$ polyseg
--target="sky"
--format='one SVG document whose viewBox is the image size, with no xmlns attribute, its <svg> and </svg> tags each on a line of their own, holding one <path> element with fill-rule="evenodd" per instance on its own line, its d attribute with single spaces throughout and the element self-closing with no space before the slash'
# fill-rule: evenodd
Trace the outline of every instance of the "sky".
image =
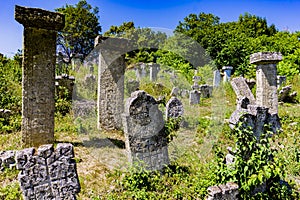
<svg viewBox="0 0 300 200">
<path fill-rule="evenodd" d="M 292 31 L 300 31 L 300 1 L 292 0 L 201 0 L 149 0 L 145 1 L 141 0 L 87 0 L 88 3 L 99 8 L 99 21 L 102 28 L 102 33 L 108 30 L 111 25 L 120 25 L 124 22 L 133 21 L 136 27 L 147 27 L 154 28 L 168 32 L 173 31 L 180 21 L 183 21 L 185 17 L 192 13 L 199 14 L 200 12 L 211 13 L 219 17 L 221 22 L 237 21 L 239 16 L 247 12 L 260 17 L 266 18 L 269 25 L 273 24 L 281 31 L 285 30 Z M 47 10 L 52 11 L 67 4 L 74 5 L 80 0 L 0 0 L 0 53 L 10 57 L 14 55 L 18 49 L 22 49 L 23 26 L 14 20 L 14 9 L 15 5 L 30 7 L 41 8 Z"/>
</svg>

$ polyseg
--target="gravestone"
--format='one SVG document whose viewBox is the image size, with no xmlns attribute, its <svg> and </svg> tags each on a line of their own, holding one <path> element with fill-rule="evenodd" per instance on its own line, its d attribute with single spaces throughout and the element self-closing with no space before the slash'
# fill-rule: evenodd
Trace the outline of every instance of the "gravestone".
<svg viewBox="0 0 300 200">
<path fill-rule="evenodd" d="M 209 85 L 205 84 L 204 85 L 200 85 L 199 88 L 201 96 L 200 94 L 200 96 L 204 98 L 208 98 L 212 96 L 212 93 L 213 87 Z"/>
<path fill-rule="evenodd" d="M 23 41 L 23 59 L 22 66 L 23 70 L 22 75 L 22 141 L 24 146 L 37 146 L 44 144 L 53 143 L 54 139 L 54 118 L 55 104 L 54 100 L 55 92 L 55 75 L 56 53 L 56 47 L 57 31 L 63 30 L 65 23 L 64 15 L 57 13 L 51 12 L 36 8 L 28 8 L 19 6 L 15 6 L 15 20 L 22 24 L 24 26 Z"/>
<path fill-rule="evenodd" d="M 179 99 L 175 97 L 171 97 L 169 101 L 167 102 L 166 107 L 166 114 L 165 112 L 166 119 L 171 118 L 178 118 L 183 116 L 184 112 L 183 104 L 182 103 Z"/>
<path fill-rule="evenodd" d="M 157 80 L 157 75 L 160 70 L 160 65 L 156 63 L 149 63 L 148 65 L 150 69 L 150 81 L 154 82 L 155 81 Z"/>
<path fill-rule="evenodd" d="M 236 183 L 230 182 L 228 183 L 215 186 L 211 186 L 207 189 L 208 193 L 208 198 L 207 196 L 206 200 L 236 200 L 240 199 L 238 198 L 239 190 L 238 192 L 239 187 Z"/>
<path fill-rule="evenodd" d="M 218 87 L 220 85 L 221 79 L 221 75 L 219 70 L 215 70 L 213 73 L 214 77 L 213 82 L 213 87 Z"/>
<path fill-rule="evenodd" d="M 127 92 L 130 97 L 130 95 L 131 93 L 138 90 L 140 84 L 139 81 L 135 80 L 128 80 L 126 84 Z"/>
<path fill-rule="evenodd" d="M 277 76 L 277 87 L 279 88 L 286 83 L 286 76 Z"/>
<path fill-rule="evenodd" d="M 223 66 L 222 69 L 224 71 L 223 82 L 228 82 L 230 80 L 231 74 L 233 67 L 231 66 Z"/>
<path fill-rule="evenodd" d="M 36 199 L 76 199 L 76 195 L 80 190 L 80 186 L 76 169 L 76 163 L 74 159 L 73 145 L 60 142 L 54 150 L 53 145 L 43 145 L 38 148 L 37 152 L 35 152 L 35 148 L 29 148 L 16 152 L 16 166 L 18 170 L 20 170 L 18 178 L 23 195 L 25 200 Z"/>
<path fill-rule="evenodd" d="M 125 111 L 123 117 L 124 130 L 125 134 L 126 142 L 126 149 L 128 153 L 129 161 L 132 163 L 136 163 L 141 166 L 148 170 L 160 170 L 169 164 L 168 150 L 167 143 L 167 139 L 164 134 L 164 122 L 162 112 L 158 109 L 158 105 L 156 101 L 153 97 L 149 95 L 145 92 L 140 90 L 132 93 L 130 98 L 127 99 L 125 107 Z"/>
<path fill-rule="evenodd" d="M 250 64 L 255 64 L 257 65 L 256 70 L 256 87 L 257 85 L 256 94 L 256 102 L 258 106 L 269 108 L 270 115 L 271 114 L 277 114 L 278 112 L 278 107 L 277 84 L 277 71 L 276 64 L 283 59 L 281 53 L 275 52 L 259 52 L 251 55 L 250 56 Z"/>
<path fill-rule="evenodd" d="M 171 96 L 178 96 L 179 92 L 179 88 L 177 87 L 173 87 L 171 92 Z"/>
<path fill-rule="evenodd" d="M 120 130 L 122 127 L 122 119 L 121 114 L 123 113 L 124 107 L 123 103 L 124 99 L 124 75 L 126 66 L 125 61 L 125 54 L 127 50 L 128 46 L 128 42 L 126 39 L 118 38 L 113 38 L 98 36 L 95 40 L 95 48 L 99 50 L 99 58 L 98 81 L 98 95 L 97 99 L 98 123 L 98 129 L 103 130 Z"/>
<path fill-rule="evenodd" d="M 249 104 L 250 104 L 254 105 L 256 102 L 255 98 L 250 89 L 248 85 L 245 80 L 245 78 L 241 77 L 236 77 L 231 80 L 231 85 L 233 89 L 234 90 L 237 97 L 238 101 L 244 98 L 245 97 L 249 100 Z"/>
<path fill-rule="evenodd" d="M 199 104 L 200 102 L 200 92 L 197 90 L 193 90 L 191 91 L 190 92 L 189 97 L 189 101 L 190 105 Z"/>
<path fill-rule="evenodd" d="M 12 150 L 7 150 L 9 151 L 0 151 L 0 171 L 4 171 L 5 169 L 10 168 L 10 169 L 14 167 L 16 163 L 15 161 L 15 157 L 16 151 Z"/>
</svg>

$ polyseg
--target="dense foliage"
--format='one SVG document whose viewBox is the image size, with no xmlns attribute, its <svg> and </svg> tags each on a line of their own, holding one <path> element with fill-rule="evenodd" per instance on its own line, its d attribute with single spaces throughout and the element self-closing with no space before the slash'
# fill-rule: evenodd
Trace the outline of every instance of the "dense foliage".
<svg viewBox="0 0 300 200">
<path fill-rule="evenodd" d="M 249 55 L 256 52 L 263 51 L 277 51 L 283 53 L 284 59 L 279 66 L 279 74 L 286 75 L 290 78 L 299 72 L 299 67 L 297 57 L 297 49 L 300 49 L 299 37 L 299 33 L 279 32 L 274 25 L 268 26 L 266 19 L 247 13 L 240 15 L 238 21 L 224 23 L 220 23 L 220 18 L 212 14 L 199 13 L 199 15 L 191 14 L 185 18 L 183 22 L 180 22 L 175 31 L 189 36 L 193 38 L 207 51 L 209 55 L 214 61 L 218 68 L 229 65 L 234 67 L 235 75 L 242 75 L 250 77 L 254 77 L 254 68 L 249 65 Z"/>
<path fill-rule="evenodd" d="M 21 111 L 21 101 L 22 97 L 21 92 L 22 70 L 20 63 L 20 59 L 18 55 L 16 55 L 14 60 L 3 57 L 4 58 L 0 58 L 0 109 L 4 109 L 11 110 L 11 115 L 7 118 L 0 118 L 0 132 L 8 132 L 15 131 L 20 129 Z"/>
</svg>

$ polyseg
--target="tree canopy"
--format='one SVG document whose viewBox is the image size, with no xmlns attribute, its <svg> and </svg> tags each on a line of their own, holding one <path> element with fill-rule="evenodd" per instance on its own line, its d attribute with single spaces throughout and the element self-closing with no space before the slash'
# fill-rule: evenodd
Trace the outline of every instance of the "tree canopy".
<svg viewBox="0 0 300 200">
<path fill-rule="evenodd" d="M 66 4 L 66 6 L 55 9 L 59 12 L 65 14 L 65 26 L 63 30 L 59 32 L 57 42 L 58 47 L 58 51 L 62 53 L 66 57 L 65 62 L 70 63 L 72 58 L 76 55 L 81 54 L 84 58 L 91 52 L 94 47 L 94 40 L 96 36 L 100 34 L 101 28 L 98 15 L 99 11 L 98 7 L 93 7 L 84 0 L 80 0 L 75 6 Z"/>
</svg>

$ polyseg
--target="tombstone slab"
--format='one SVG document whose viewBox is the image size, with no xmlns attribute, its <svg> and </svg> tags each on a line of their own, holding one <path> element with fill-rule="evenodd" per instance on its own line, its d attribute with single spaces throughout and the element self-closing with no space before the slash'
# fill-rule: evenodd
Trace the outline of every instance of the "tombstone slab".
<svg viewBox="0 0 300 200">
<path fill-rule="evenodd" d="M 213 73 L 214 77 L 213 82 L 213 87 L 218 87 L 220 85 L 221 79 L 221 75 L 219 70 L 215 70 Z"/>
<path fill-rule="evenodd" d="M 22 75 L 22 140 L 24 146 L 38 146 L 42 144 L 52 143 L 54 140 L 54 118 L 55 104 L 54 100 L 55 92 L 55 75 L 56 53 L 56 45 L 57 31 L 63 29 L 65 20 L 64 15 L 35 8 L 28 8 L 19 6 L 15 6 L 15 19 L 24 26 L 23 41 L 23 54 Z"/>
<path fill-rule="evenodd" d="M 248 85 L 243 77 L 232 78 L 231 83 L 232 87 L 235 92 L 238 99 L 243 99 L 241 98 L 246 97 L 249 101 L 250 104 L 254 105 L 256 102 L 255 98 L 250 89 Z"/>
<path fill-rule="evenodd" d="M 123 113 L 124 109 L 123 103 L 124 99 L 124 75 L 126 66 L 125 61 L 125 54 L 127 50 L 128 46 L 128 40 L 120 38 L 113 38 L 98 36 L 95 40 L 95 45 L 99 52 L 98 86 L 97 108 L 98 114 L 98 129 L 103 130 L 120 130 L 122 127 L 122 119 L 121 114 Z"/>
<path fill-rule="evenodd" d="M 132 163 L 136 163 L 141 166 L 148 170 L 160 170 L 169 164 L 168 150 L 167 143 L 167 139 L 164 134 L 164 122 L 162 112 L 158 108 L 157 102 L 154 98 L 143 91 L 134 91 L 131 95 L 127 100 L 125 108 L 125 112 L 123 116 L 123 120 L 125 136 L 126 140 L 126 148 L 128 153 L 129 161 Z"/>
<path fill-rule="evenodd" d="M 76 163 L 73 158 L 74 158 L 73 146 L 71 144 L 59 143 L 55 150 L 53 145 L 43 145 L 38 148 L 36 153 L 35 148 L 29 148 L 16 152 L 16 163 L 17 168 L 20 172 L 18 178 L 23 195 L 25 200 L 34 199 L 76 199 L 76 195 L 80 190 L 80 186 L 76 169 Z"/>
<path fill-rule="evenodd" d="M 191 90 L 193 91 L 190 91 L 189 97 L 189 101 L 190 105 L 199 104 L 200 102 L 200 92 L 196 90 Z"/>
<path fill-rule="evenodd" d="M 165 113 L 166 119 L 171 118 L 178 118 L 183 116 L 184 112 L 183 104 L 182 103 L 179 99 L 175 97 L 171 97 L 169 101 L 167 102 L 166 107 L 166 115 Z"/>
</svg>

